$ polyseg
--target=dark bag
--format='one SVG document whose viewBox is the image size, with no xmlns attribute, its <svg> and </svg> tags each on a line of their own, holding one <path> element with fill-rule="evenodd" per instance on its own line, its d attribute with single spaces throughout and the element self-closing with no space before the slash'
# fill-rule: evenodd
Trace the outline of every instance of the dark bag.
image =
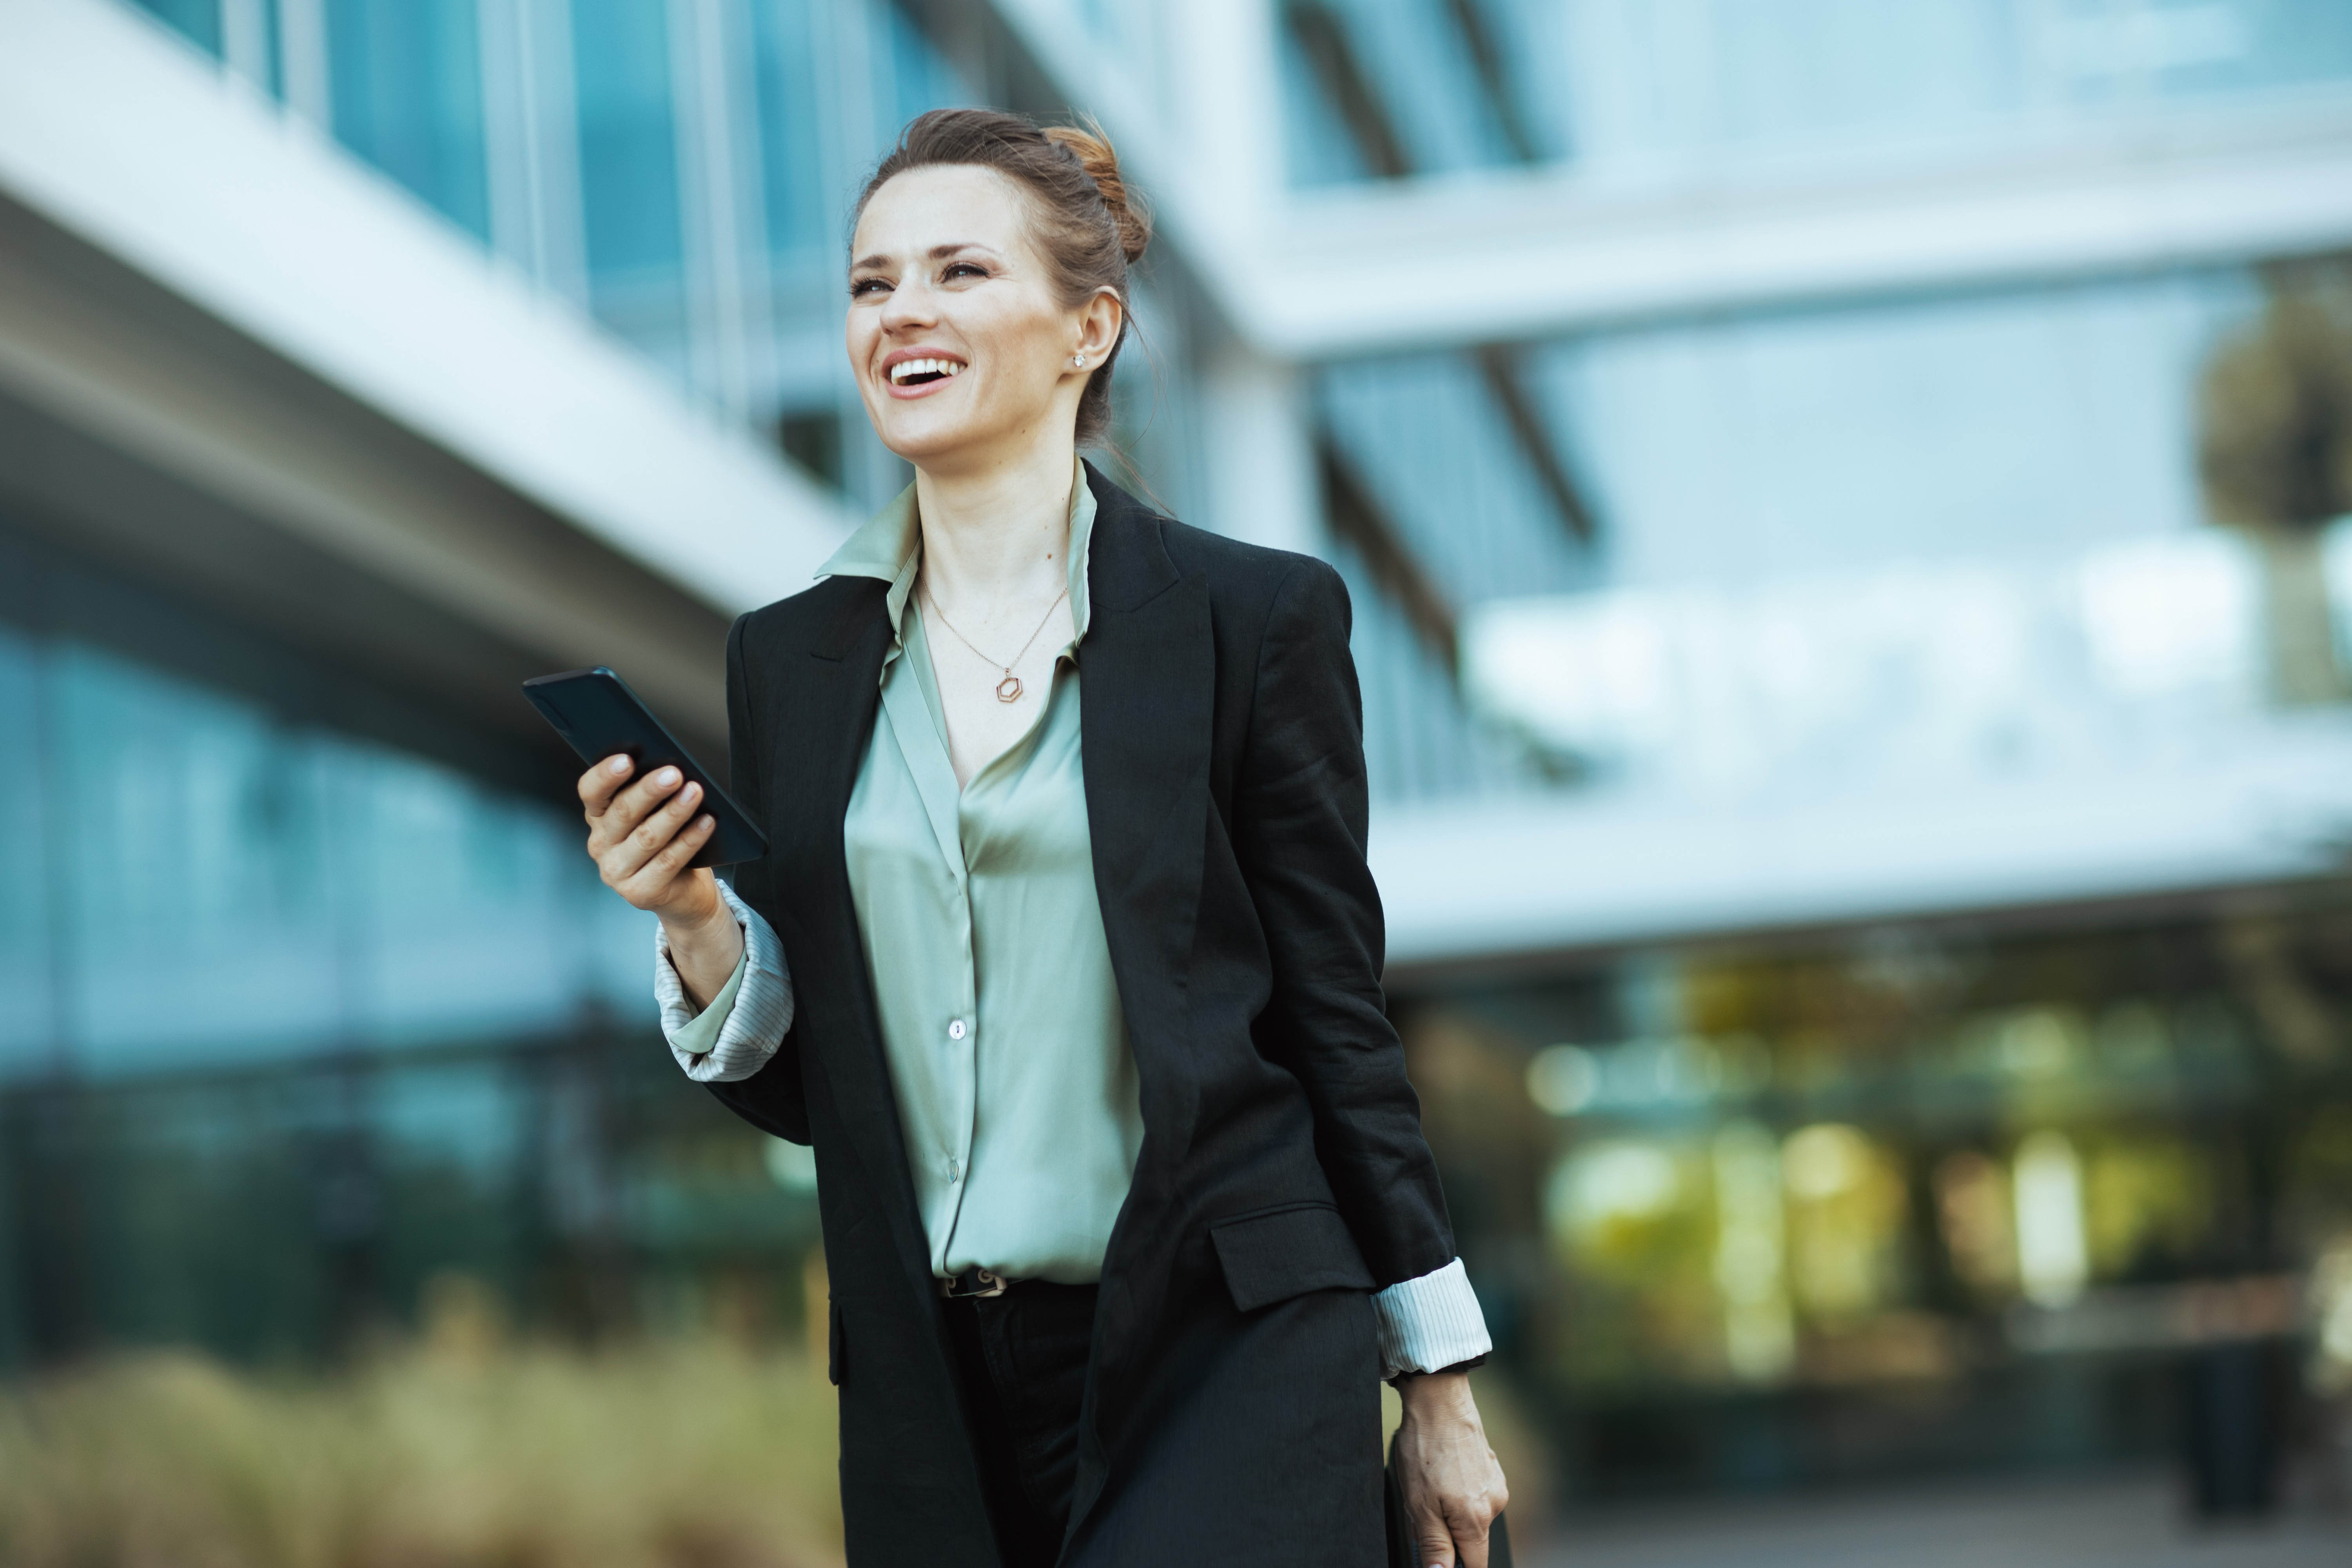
<svg viewBox="0 0 2352 1568">
<path fill-rule="evenodd" d="M 1388 1568 L 1422 1568 L 1419 1549 L 1403 1500 L 1392 1440 L 1384 1474 L 1384 1486 Z M 1513 1561 L 1505 1518 L 1498 1514 L 1490 1526 L 1488 1568 L 1513 1568 Z"/>
</svg>

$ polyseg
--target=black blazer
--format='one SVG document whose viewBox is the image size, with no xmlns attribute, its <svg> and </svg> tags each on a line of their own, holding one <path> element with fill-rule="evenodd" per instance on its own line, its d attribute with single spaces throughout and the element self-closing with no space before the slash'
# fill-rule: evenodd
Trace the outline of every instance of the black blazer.
<svg viewBox="0 0 2352 1568">
<path fill-rule="evenodd" d="M 1087 467 L 1098 510 L 1090 548 L 1090 626 L 1079 650 L 1083 762 L 1097 889 L 1139 1075 L 1146 1138 L 1105 1259 L 1066 1563 L 1365 1564 L 1382 1553 L 1377 1357 L 1368 1291 L 1441 1268 L 1454 1256 L 1444 1198 L 1380 987 L 1383 921 L 1365 858 L 1367 795 L 1347 592 L 1328 564 L 1210 535 L 1157 515 Z M 841 576 L 740 618 L 729 638 L 732 788 L 769 835 L 770 854 L 738 868 L 736 889 L 779 932 L 797 996 L 795 1022 L 778 1053 L 752 1078 L 711 1088 L 757 1126 L 814 1148 L 832 1299 L 833 1378 L 840 1385 L 843 1494 L 850 1562 L 877 1568 L 995 1561 L 889 1082 L 844 854 L 842 821 L 872 731 L 888 631 L 881 581 Z"/>
</svg>

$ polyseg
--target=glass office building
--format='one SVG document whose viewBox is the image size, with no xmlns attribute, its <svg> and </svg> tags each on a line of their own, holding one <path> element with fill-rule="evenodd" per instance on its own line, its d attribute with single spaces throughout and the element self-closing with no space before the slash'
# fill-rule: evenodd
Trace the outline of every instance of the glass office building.
<svg viewBox="0 0 2352 1568">
<path fill-rule="evenodd" d="M 2352 125 L 2352 17 L 2323 0 L 1954 0 L 1868 7 L 1811 0 L 1402 0 L 941 5 L 875 0 L 152 0 L 152 17 L 565 309 L 587 313 L 709 416 L 757 433 L 862 511 L 902 484 L 839 365 L 839 251 L 856 184 L 907 116 L 940 103 L 1097 107 L 1168 205 L 1120 411 L 1139 469 L 1175 513 L 1249 535 L 1228 471 L 1235 345 L 1279 368 L 1313 516 L 1280 541 L 1329 554 L 1352 588 L 1395 999 L 1481 1296 L 1573 1488 L 1598 1495 L 2121 1458 L 2177 1443 L 2184 1409 L 2336 1386 L 2352 1361 L 2352 1010 L 2344 885 L 2321 851 L 2346 805 L 2319 785 L 2347 738 L 2341 477 L 2273 518 L 2231 513 L 2229 477 L 2244 386 L 2335 385 L 2275 346 L 2346 322 L 2340 236 L 2218 237 L 2168 217 L 2161 192 L 2095 244 L 2102 178 L 2242 155 L 2254 192 Z M 109 1339 L 195 1338 L 245 1353 L 324 1348 L 457 1268 L 554 1323 L 685 1322 L 727 1291 L 788 1322 L 812 1224 L 802 1166 L 674 1083 L 644 999 L 646 932 L 582 866 L 548 757 L 337 676 L 297 679 L 254 633 L 30 542 L 0 647 L 0 693 L 42 759 L 12 786 L 26 849 L 6 894 L 9 1253 L 0 1341 L 20 1358 Z M 1219 16 L 1258 29 L 1203 86 Z"/>
</svg>

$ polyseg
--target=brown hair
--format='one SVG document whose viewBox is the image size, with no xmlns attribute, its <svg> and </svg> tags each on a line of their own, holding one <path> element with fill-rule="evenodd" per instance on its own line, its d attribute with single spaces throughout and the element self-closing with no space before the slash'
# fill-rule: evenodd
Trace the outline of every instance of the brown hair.
<svg viewBox="0 0 2352 1568">
<path fill-rule="evenodd" d="M 1123 181 L 1113 148 L 1097 125 L 1040 127 L 1024 117 L 982 108 L 931 110 L 912 120 L 864 187 L 856 205 L 858 215 L 882 184 L 902 172 L 932 165 L 970 165 L 992 169 L 1018 184 L 1031 198 L 1033 231 L 1065 308 L 1074 309 L 1105 287 L 1114 291 L 1123 306 L 1121 336 L 1089 377 L 1077 409 L 1076 439 L 1086 446 L 1103 442 L 1110 427 L 1110 375 L 1132 315 L 1129 268 L 1142 257 L 1152 234 L 1150 208 Z"/>
</svg>

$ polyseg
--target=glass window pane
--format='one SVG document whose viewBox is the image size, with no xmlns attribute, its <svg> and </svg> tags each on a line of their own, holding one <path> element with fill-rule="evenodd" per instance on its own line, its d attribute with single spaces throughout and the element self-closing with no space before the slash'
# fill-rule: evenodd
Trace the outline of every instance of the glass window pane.
<svg viewBox="0 0 2352 1568">
<path fill-rule="evenodd" d="M 466 229 L 487 241 L 488 218 L 481 73 L 476 9 L 472 0 L 330 0 L 327 8 L 334 132 L 343 143 Z"/>
<path fill-rule="evenodd" d="M 219 0 L 133 0 L 133 4 L 152 14 L 216 58 L 222 51 L 222 33 Z"/>
<path fill-rule="evenodd" d="M 574 0 L 572 11 L 583 216 L 592 293 L 598 312 L 626 331 L 641 323 L 674 329 L 684 309 L 678 154 L 674 121 L 666 7 L 642 0 Z"/>
<path fill-rule="evenodd" d="M 803 6 L 762 3 L 751 7 L 763 199 L 769 251 L 778 258 L 791 257 L 814 262 L 843 243 L 825 205 L 815 77 L 814 39 Z"/>
</svg>

